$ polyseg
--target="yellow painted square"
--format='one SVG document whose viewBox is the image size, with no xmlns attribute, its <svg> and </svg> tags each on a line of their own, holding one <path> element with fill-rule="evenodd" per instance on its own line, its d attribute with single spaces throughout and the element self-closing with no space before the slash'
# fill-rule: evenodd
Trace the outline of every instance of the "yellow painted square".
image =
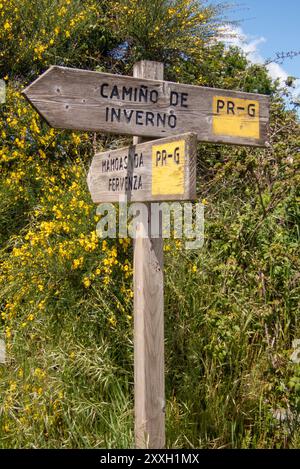
<svg viewBox="0 0 300 469">
<path fill-rule="evenodd" d="M 176 141 L 159 145 L 154 145 L 152 148 L 152 195 L 179 195 L 184 193 L 184 178 L 185 156 L 185 140 L 179 140 L 181 141 Z"/>
<path fill-rule="evenodd" d="M 218 96 L 213 96 L 213 133 L 219 135 L 233 136 L 258 139 L 260 138 L 259 106 L 259 101 L 228 97 Z"/>
</svg>

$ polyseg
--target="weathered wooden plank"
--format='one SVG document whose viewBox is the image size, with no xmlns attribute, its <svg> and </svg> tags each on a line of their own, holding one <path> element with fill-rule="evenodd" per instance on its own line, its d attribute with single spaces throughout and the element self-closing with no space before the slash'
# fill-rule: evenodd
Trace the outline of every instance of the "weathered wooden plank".
<svg viewBox="0 0 300 469">
<path fill-rule="evenodd" d="M 191 200 L 196 198 L 196 164 L 197 138 L 196 134 L 188 133 L 144 143 L 121 149 L 96 154 L 92 161 L 87 180 L 92 199 L 95 203 L 106 202 L 118 202 L 126 195 L 128 201 Z"/>
<path fill-rule="evenodd" d="M 163 241 L 162 237 L 157 238 L 143 237 L 143 233 L 147 233 L 151 224 L 150 211 L 148 210 L 149 217 L 148 222 L 138 224 L 134 246 L 134 377 L 135 399 L 135 444 L 137 448 L 165 448 L 165 389 L 164 366 L 164 295 L 163 262 Z M 156 62 L 142 61 L 135 64 L 133 72 L 135 76 L 163 79 L 163 64 Z M 138 143 L 136 136 L 133 143 Z"/>
<path fill-rule="evenodd" d="M 6 93 L 6 88 L 5 81 L 1 79 L 0 80 L 0 104 L 1 104 L 5 103 Z"/>
<path fill-rule="evenodd" d="M 139 78 L 53 66 L 24 90 L 24 94 L 45 120 L 53 127 L 82 130 L 134 135 L 145 137 L 164 137 L 187 132 L 196 132 L 199 141 L 257 146 L 264 146 L 268 140 L 269 98 L 263 95 L 181 84 L 154 79 Z"/>
</svg>

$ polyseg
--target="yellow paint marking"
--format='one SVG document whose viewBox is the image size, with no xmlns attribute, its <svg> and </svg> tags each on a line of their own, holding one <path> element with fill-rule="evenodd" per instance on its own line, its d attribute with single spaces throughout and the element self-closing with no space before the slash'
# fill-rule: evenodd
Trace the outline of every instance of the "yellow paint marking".
<svg viewBox="0 0 300 469">
<path fill-rule="evenodd" d="M 213 133 L 219 135 L 223 135 L 245 137 L 259 139 L 260 135 L 259 108 L 259 101 L 228 97 L 214 96 L 213 99 Z"/>
<path fill-rule="evenodd" d="M 185 155 L 185 140 L 181 140 L 159 145 L 152 146 L 152 195 L 183 194 L 184 192 L 184 177 Z"/>
</svg>

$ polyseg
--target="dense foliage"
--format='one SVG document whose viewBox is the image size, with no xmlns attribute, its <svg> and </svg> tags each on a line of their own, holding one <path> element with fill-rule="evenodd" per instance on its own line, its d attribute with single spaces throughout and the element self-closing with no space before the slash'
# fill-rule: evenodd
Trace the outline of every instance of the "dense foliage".
<svg viewBox="0 0 300 469">
<path fill-rule="evenodd" d="M 300 367 L 294 340 L 300 338 L 299 315 L 299 161 L 300 135 L 297 113 L 286 109 L 282 94 L 262 66 L 250 64 L 240 51 L 217 42 L 224 8 L 192 0 L 135 1 L 59 0 L 0 0 L 0 77 L 7 81 L 7 102 L 0 106 L 0 212 L 1 216 L 0 287 L 1 329 L 7 350 L 7 362 L 0 365 L 0 447 L 133 447 L 132 245 L 130 239 L 102 241 L 95 234 L 97 215 L 86 186 L 86 172 L 94 150 L 125 146 L 131 139 L 49 129 L 21 95 L 22 88 L 52 64 L 131 74 L 134 61 L 144 58 L 165 61 L 165 78 L 186 83 L 264 93 L 271 95 L 270 144 L 266 150 L 198 144 L 198 193 L 205 207 L 205 246 L 199 251 L 186 251 L 179 240 L 165 241 L 165 275 L 167 442 L 168 447 L 299 447 Z"/>
</svg>

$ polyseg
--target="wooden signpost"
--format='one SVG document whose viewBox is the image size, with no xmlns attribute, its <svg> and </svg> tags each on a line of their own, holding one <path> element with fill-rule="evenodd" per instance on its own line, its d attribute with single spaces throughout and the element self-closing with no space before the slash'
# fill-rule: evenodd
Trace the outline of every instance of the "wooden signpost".
<svg viewBox="0 0 300 469">
<path fill-rule="evenodd" d="M 163 81 L 163 63 L 142 61 L 134 65 L 133 77 L 124 76 L 53 66 L 22 92 L 43 118 L 53 127 L 60 128 L 134 135 L 133 145 L 126 148 L 95 154 L 88 175 L 88 186 L 94 202 L 117 202 L 126 196 L 128 201 L 143 201 L 147 203 L 160 200 L 193 200 L 196 196 L 196 141 L 257 146 L 266 146 L 269 118 L 269 102 L 267 96 L 241 92 L 200 87 Z M 163 261 L 163 237 L 153 239 L 144 235 L 149 232 L 151 211 L 147 210 L 150 218 L 137 224 L 134 245 L 134 370 L 135 392 L 135 442 L 137 448 L 165 448 L 164 346 Z M 143 142 L 142 137 L 159 138 L 159 140 Z"/>
<path fill-rule="evenodd" d="M 144 137 L 165 137 L 187 132 L 196 132 L 199 141 L 259 146 L 264 146 L 267 140 L 267 133 L 269 114 L 268 97 L 262 95 L 181 84 L 154 79 L 139 78 L 52 66 L 25 90 L 24 94 L 44 119 L 53 127 L 71 129 L 134 135 Z"/>
</svg>

